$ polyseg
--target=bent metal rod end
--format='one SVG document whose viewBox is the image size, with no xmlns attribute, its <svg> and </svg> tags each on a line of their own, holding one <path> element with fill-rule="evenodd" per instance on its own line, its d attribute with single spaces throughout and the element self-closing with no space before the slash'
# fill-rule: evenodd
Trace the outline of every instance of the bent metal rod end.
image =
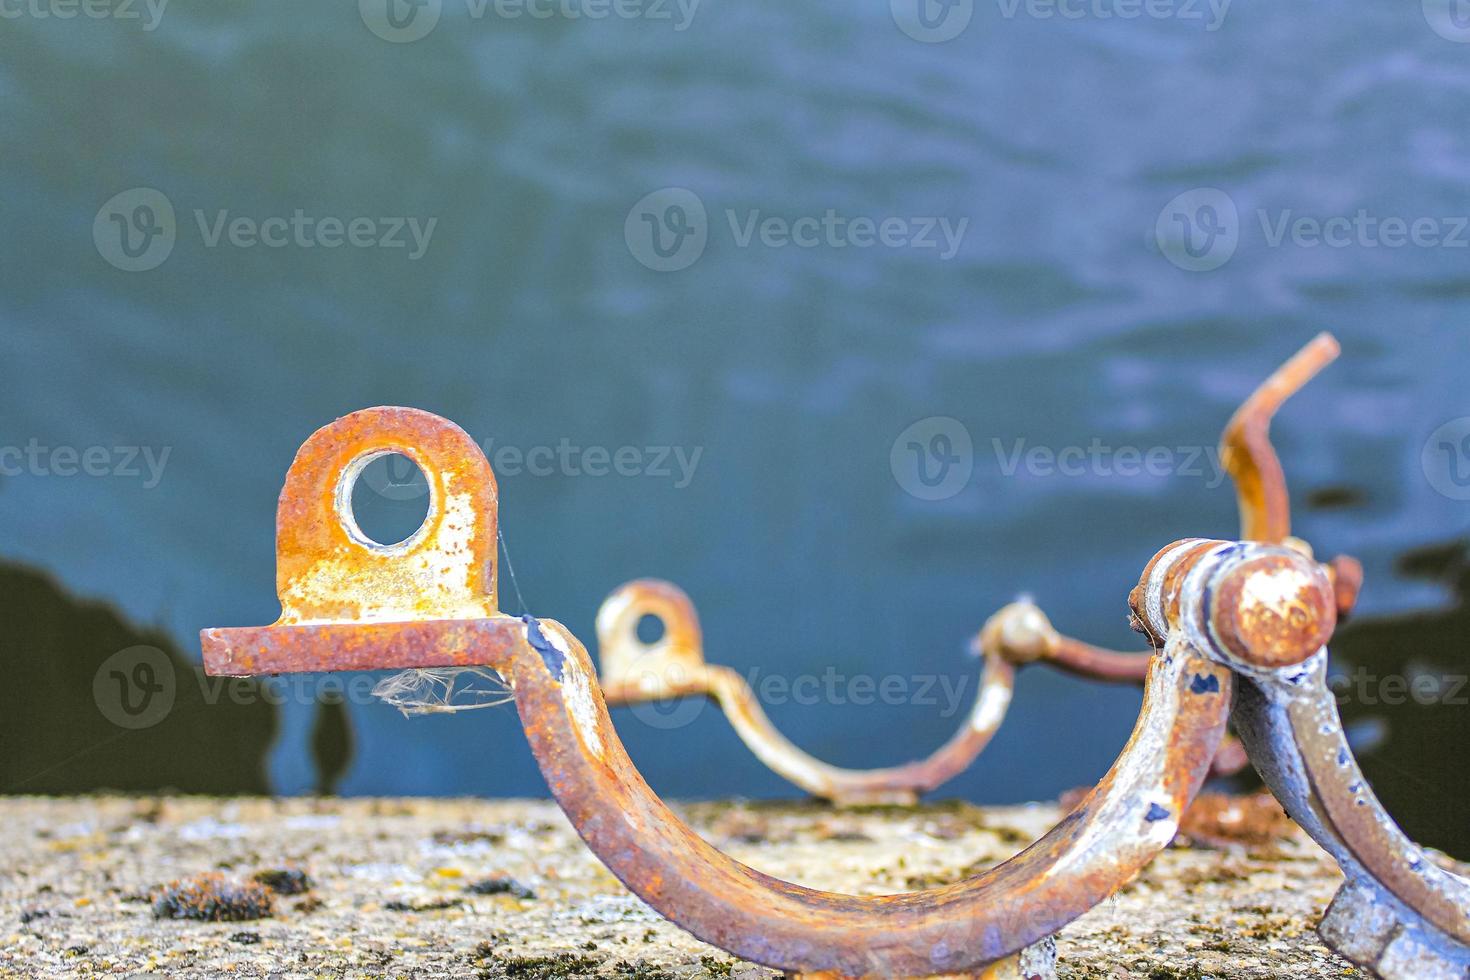
<svg viewBox="0 0 1470 980">
<path fill-rule="evenodd" d="M 700 838 L 654 794 L 633 765 L 612 726 L 590 657 L 575 636 L 553 620 L 503 615 L 494 599 L 496 497 L 493 477 L 481 451 L 461 430 L 441 418 L 407 409 L 370 409 L 342 418 L 308 438 L 287 475 L 278 510 L 277 545 L 282 618 L 272 626 L 202 631 L 206 668 L 212 675 L 479 665 L 499 673 L 510 689 L 534 756 L 553 795 L 590 849 L 634 893 L 681 928 L 740 957 L 793 974 L 864 977 L 1049 975 L 1047 944 L 1057 931 L 1121 887 L 1173 838 L 1181 815 L 1200 787 L 1224 731 L 1231 690 L 1230 672 L 1179 640 L 1154 659 L 1136 729 L 1112 769 L 1066 820 L 1014 858 L 955 884 L 896 896 L 855 896 L 819 891 L 777 879 L 736 862 Z M 430 481 L 430 515 L 419 532 L 395 547 L 380 546 L 358 532 L 350 513 L 352 481 L 370 456 L 395 450 L 415 459 Z"/>
</svg>

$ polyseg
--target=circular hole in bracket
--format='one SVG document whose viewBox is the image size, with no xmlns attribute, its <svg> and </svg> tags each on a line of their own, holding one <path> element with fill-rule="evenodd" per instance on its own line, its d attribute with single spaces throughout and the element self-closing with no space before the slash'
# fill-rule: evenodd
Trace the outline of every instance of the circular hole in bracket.
<svg viewBox="0 0 1470 980">
<path fill-rule="evenodd" d="M 337 491 L 338 515 L 351 538 L 363 546 L 378 552 L 399 553 L 408 550 L 426 529 L 433 500 L 432 489 L 422 468 L 406 454 L 394 451 L 380 451 L 361 456 L 344 470 Z"/>
<path fill-rule="evenodd" d="M 646 613 L 639 619 L 634 632 L 640 643 L 646 646 L 654 646 L 664 639 L 666 632 L 666 628 L 663 618 L 653 613 Z"/>
</svg>

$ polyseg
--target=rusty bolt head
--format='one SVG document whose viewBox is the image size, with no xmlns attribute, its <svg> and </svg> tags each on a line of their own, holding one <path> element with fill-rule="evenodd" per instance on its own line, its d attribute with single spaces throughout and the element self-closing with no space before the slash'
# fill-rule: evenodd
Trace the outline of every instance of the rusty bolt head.
<svg viewBox="0 0 1470 980">
<path fill-rule="evenodd" d="M 1336 625 L 1337 603 L 1332 585 L 1323 567 L 1301 554 L 1274 552 L 1232 564 L 1213 584 L 1209 594 L 1209 621 L 1211 632 L 1230 654 L 1252 666 L 1268 669 L 1297 665 L 1317 652 L 1328 641 Z"/>
</svg>

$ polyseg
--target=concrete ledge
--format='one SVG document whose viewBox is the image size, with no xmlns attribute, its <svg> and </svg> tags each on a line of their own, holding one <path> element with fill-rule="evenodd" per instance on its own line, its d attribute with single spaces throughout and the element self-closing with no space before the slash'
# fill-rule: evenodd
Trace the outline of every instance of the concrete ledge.
<svg viewBox="0 0 1470 980">
<path fill-rule="evenodd" d="M 122 977 L 149 971 L 168 978 L 571 977 L 771 977 L 773 972 L 741 963 L 681 932 L 626 892 L 580 843 L 557 808 L 547 801 L 14 798 L 0 800 L 7 856 L 0 874 L 0 977 Z M 1323 946 L 1313 928 L 1342 880 L 1329 858 L 1297 831 L 1276 842 L 1216 850 L 1171 847 L 1118 896 L 1063 931 L 1059 939 L 1059 976 L 1066 978 L 1333 978 L 1364 976 Z M 705 803 L 680 807 L 701 835 L 760 870 L 814 886 L 875 895 L 953 881 L 977 867 L 1002 860 L 1047 829 L 1059 814 L 1054 806 L 980 808 L 958 803 L 841 812 L 813 804 Z M 293 868 L 306 870 L 313 885 L 306 893 L 276 895 L 274 917 L 250 921 L 208 922 L 155 918 L 150 898 L 159 885 L 215 870 L 231 879 Z"/>
</svg>

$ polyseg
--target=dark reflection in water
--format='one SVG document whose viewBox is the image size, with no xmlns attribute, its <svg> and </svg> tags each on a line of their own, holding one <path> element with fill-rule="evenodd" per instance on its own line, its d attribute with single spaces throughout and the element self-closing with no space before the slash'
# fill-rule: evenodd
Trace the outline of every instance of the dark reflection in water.
<svg viewBox="0 0 1470 980">
<path fill-rule="evenodd" d="M 1466 648 L 1470 632 L 1470 556 L 1464 539 L 1408 552 L 1397 565 L 1405 575 L 1441 584 L 1453 591 L 1454 603 L 1443 609 L 1369 618 L 1346 625 L 1333 642 L 1333 681 L 1349 733 L 1359 732 L 1370 745 L 1358 745 L 1358 757 L 1378 796 L 1412 838 L 1462 857 L 1470 852 L 1470 826 L 1465 809 L 1470 795 L 1470 653 Z"/>
<path fill-rule="evenodd" d="M 9 563 L 0 566 L 0 733 L 0 792 L 11 794 L 56 794 L 98 791 L 203 793 L 208 794 L 269 793 L 264 760 L 277 729 L 276 710 L 260 698 L 254 681 L 237 681 L 234 688 L 211 688 L 161 631 L 133 626 L 108 605 L 74 598 L 44 574 Z"/>
<path fill-rule="evenodd" d="M 317 775 L 315 790 L 321 796 L 335 795 L 353 755 L 353 744 L 346 706 L 340 698 L 324 698 L 319 703 L 311 734 L 311 752 Z"/>
</svg>

